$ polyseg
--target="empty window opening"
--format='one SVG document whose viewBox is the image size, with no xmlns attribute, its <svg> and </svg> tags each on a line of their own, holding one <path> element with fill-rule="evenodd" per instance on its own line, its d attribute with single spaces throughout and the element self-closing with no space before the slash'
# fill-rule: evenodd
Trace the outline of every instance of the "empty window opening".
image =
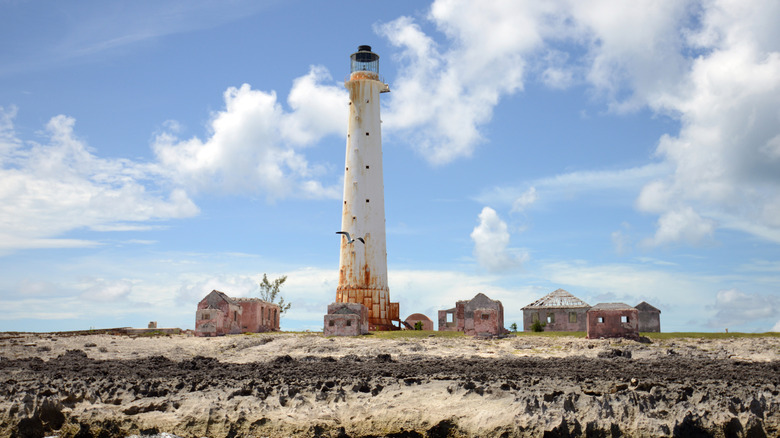
<svg viewBox="0 0 780 438">
<path fill-rule="evenodd" d="M 331 326 L 331 327 L 335 325 L 335 322 L 332 320 L 329 321 L 329 326 Z"/>
<path fill-rule="evenodd" d="M 629 321 L 629 317 L 625 315 L 622 315 L 621 318 L 621 323 L 628 323 Z"/>
<path fill-rule="evenodd" d="M 451 313 L 447 313 L 446 316 L 446 320 L 449 324 L 450 323 L 454 322 L 454 315 Z"/>
<path fill-rule="evenodd" d="M 599 323 L 604 323 L 604 317 L 597 317 L 597 318 L 596 322 Z"/>
<path fill-rule="evenodd" d="M 234 322 L 237 321 L 237 312 L 234 312 Z"/>
<path fill-rule="evenodd" d="M 346 322 L 346 326 L 349 326 L 347 327 L 351 326 L 352 321 L 351 320 L 347 320 Z"/>
<path fill-rule="evenodd" d="M 574 312 L 570 312 L 569 315 L 569 322 L 572 323 L 576 323 L 577 321 L 577 314 Z"/>
<path fill-rule="evenodd" d="M 344 201 L 344 205 L 348 204 L 347 203 L 347 201 Z"/>
<path fill-rule="evenodd" d="M 536 313 L 532 314 L 532 322 L 538 322 L 540 319 L 539 313 Z"/>
<path fill-rule="evenodd" d="M 347 171 L 350 169 L 347 167 L 344 169 Z"/>
<path fill-rule="evenodd" d="M 365 135 L 368 136 L 369 136 L 369 132 L 366 132 Z"/>
<path fill-rule="evenodd" d="M 353 221 L 356 221 L 356 217 L 354 215 L 352 218 Z"/>
<path fill-rule="evenodd" d="M 210 315 L 207 313 L 203 313 L 201 317 L 201 320 L 206 320 L 211 319 Z"/>
<path fill-rule="evenodd" d="M 368 169 L 369 169 L 369 165 L 366 165 L 365 168 Z"/>
<path fill-rule="evenodd" d="M 369 199 L 366 199 L 366 203 L 370 202 L 369 201 Z"/>
<path fill-rule="evenodd" d="M 482 314 L 481 317 L 482 320 L 488 320 L 490 317 L 490 315 L 488 314 Z"/>
<path fill-rule="evenodd" d="M 547 316 L 547 323 L 550 324 L 554 323 L 555 322 L 555 318 L 553 313 L 548 313 Z"/>
</svg>

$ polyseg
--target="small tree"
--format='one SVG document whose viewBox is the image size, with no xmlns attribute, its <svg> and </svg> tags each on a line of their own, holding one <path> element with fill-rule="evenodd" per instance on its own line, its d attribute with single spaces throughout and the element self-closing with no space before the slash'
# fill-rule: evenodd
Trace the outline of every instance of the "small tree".
<svg viewBox="0 0 780 438">
<path fill-rule="evenodd" d="M 414 325 L 414 330 L 419 330 L 419 331 L 423 330 L 423 322 L 421 321 L 416 321 Z"/>
<path fill-rule="evenodd" d="M 537 320 L 532 324 L 531 328 L 533 332 L 543 332 L 546 325 L 546 323 L 543 323 Z"/>
<path fill-rule="evenodd" d="M 272 282 L 269 281 L 265 272 L 262 280 L 259 284 L 260 292 L 260 297 L 261 299 L 270 303 L 278 305 L 280 309 L 280 317 L 291 307 L 291 303 L 286 303 L 283 297 L 280 293 L 280 287 L 286 280 L 288 276 L 282 276 L 276 279 Z"/>
<path fill-rule="evenodd" d="M 514 332 L 517 332 L 517 328 L 518 328 L 517 324 L 514 322 L 510 325 L 510 329 Z"/>
</svg>

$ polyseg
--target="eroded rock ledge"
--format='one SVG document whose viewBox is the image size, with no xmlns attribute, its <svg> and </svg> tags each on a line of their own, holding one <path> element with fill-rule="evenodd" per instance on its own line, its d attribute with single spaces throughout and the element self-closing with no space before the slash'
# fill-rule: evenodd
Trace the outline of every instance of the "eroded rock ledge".
<svg viewBox="0 0 780 438">
<path fill-rule="evenodd" d="M 79 350 L 73 350 L 47 361 L 36 358 L 0 359 L 0 436 L 110 437 L 167 432 L 185 437 L 288 436 L 376 437 L 519 436 L 690 436 L 755 437 L 780 435 L 780 363 L 673 357 L 635 360 L 618 354 L 601 357 L 470 359 L 416 357 L 395 359 L 385 354 L 368 357 L 351 355 L 340 358 L 280 356 L 266 362 L 235 364 L 200 356 L 176 362 L 160 356 L 131 360 L 94 360 Z"/>
</svg>

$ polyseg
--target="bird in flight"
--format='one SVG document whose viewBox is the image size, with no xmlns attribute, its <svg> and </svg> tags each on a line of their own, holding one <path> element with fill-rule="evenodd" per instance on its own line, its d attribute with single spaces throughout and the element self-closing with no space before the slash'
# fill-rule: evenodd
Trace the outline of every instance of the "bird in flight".
<svg viewBox="0 0 780 438">
<path fill-rule="evenodd" d="M 336 234 L 343 234 L 347 238 L 347 242 L 348 244 L 352 244 L 356 239 L 364 244 L 366 243 L 362 237 L 358 237 L 354 239 L 350 237 L 349 233 L 345 231 L 338 231 L 340 232 L 336 232 Z"/>
</svg>

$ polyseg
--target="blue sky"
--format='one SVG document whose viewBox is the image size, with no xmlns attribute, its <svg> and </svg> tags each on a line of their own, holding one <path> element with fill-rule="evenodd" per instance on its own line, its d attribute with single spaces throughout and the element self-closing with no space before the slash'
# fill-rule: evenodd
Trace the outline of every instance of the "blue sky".
<svg viewBox="0 0 780 438">
<path fill-rule="evenodd" d="M 335 299 L 347 106 L 343 81 L 349 72 L 349 55 L 364 43 L 380 55 L 380 72 L 392 91 L 382 95 L 383 143 L 390 299 L 400 302 L 402 317 L 421 311 L 435 320 L 437 311 L 481 292 L 504 303 L 506 324 L 522 323 L 522 307 L 560 287 L 590 303 L 647 301 L 662 310 L 663 331 L 780 331 L 780 39 L 778 2 L 677 1 L 419 2 L 181 1 L 100 2 L 4 1 L 0 3 L 0 330 L 42 331 L 147 325 L 193 328 L 196 303 L 214 288 L 236 296 L 255 296 L 261 275 L 289 276 L 282 292 L 294 306 L 281 322 L 284 330 L 320 330 L 327 305 Z"/>
</svg>

